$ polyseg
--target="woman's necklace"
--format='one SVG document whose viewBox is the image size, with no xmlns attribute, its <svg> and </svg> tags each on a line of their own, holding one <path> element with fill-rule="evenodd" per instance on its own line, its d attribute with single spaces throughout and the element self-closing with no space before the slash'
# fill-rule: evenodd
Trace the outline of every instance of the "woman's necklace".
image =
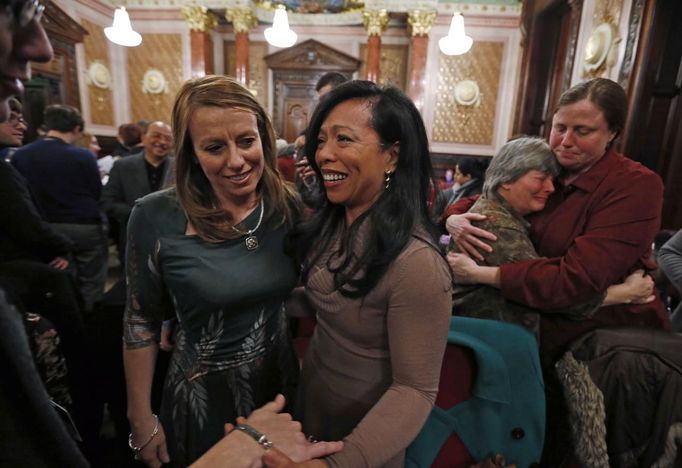
<svg viewBox="0 0 682 468">
<path fill-rule="evenodd" d="M 232 226 L 232 229 L 239 234 L 243 236 L 247 236 L 245 240 L 245 243 L 247 250 L 252 251 L 258 248 L 259 245 L 257 237 L 253 234 L 260 226 L 263 218 L 264 212 L 264 203 L 263 198 L 261 198 L 260 205 L 260 213 L 258 221 L 255 227 L 245 232 L 238 229 L 234 226 Z"/>
</svg>

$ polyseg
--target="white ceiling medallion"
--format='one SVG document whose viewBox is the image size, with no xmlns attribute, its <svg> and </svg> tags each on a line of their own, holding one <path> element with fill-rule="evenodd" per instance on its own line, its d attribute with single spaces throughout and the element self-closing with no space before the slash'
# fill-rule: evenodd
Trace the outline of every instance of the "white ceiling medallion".
<svg viewBox="0 0 682 468">
<path fill-rule="evenodd" d="M 584 67 L 587 72 L 600 68 L 607 58 L 613 44 L 615 35 L 612 26 L 608 23 L 600 23 L 594 30 L 588 40 L 585 48 Z"/>
<path fill-rule="evenodd" d="M 142 88 L 144 93 L 149 94 L 159 94 L 168 92 L 168 83 L 164 75 L 160 70 L 156 69 L 150 69 L 145 72 L 143 77 L 142 84 Z"/>
<path fill-rule="evenodd" d="M 454 89 L 454 97 L 457 104 L 463 106 L 480 106 L 480 90 L 478 84 L 472 80 L 464 80 L 457 83 Z"/>
<path fill-rule="evenodd" d="M 102 63 L 97 61 L 93 61 L 90 65 L 87 70 L 86 74 L 88 83 L 98 88 L 105 89 L 111 89 L 112 78 L 110 72 L 106 66 Z"/>
</svg>

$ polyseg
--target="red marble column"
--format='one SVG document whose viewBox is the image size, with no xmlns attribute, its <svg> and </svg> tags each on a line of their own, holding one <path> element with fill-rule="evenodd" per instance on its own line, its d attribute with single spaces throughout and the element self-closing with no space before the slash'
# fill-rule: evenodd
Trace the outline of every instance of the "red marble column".
<svg viewBox="0 0 682 468">
<path fill-rule="evenodd" d="M 364 79 L 378 83 L 380 76 L 381 39 L 379 35 L 371 35 L 368 38 L 367 51 L 366 75 Z"/>
<path fill-rule="evenodd" d="M 210 33 L 198 31 L 190 31 L 191 55 L 191 73 L 192 77 L 200 77 L 214 73 L 213 42 Z"/>
<path fill-rule="evenodd" d="M 239 82 L 248 87 L 249 79 L 249 37 L 248 32 L 235 32 L 235 77 Z"/>
<path fill-rule="evenodd" d="M 413 101 L 420 111 L 423 107 L 425 87 L 428 40 L 428 36 L 413 36 L 411 39 L 411 52 L 410 69 L 408 73 L 409 78 L 407 86 L 407 94 Z"/>
</svg>

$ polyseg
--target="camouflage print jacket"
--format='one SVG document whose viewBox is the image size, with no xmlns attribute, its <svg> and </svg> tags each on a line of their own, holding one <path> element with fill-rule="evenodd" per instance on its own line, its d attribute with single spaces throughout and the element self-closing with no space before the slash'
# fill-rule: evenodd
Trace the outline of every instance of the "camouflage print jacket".
<svg viewBox="0 0 682 468">
<path fill-rule="evenodd" d="M 601 295 L 585 303 L 576 304 L 566 308 L 540 310 L 506 299 L 498 288 L 482 285 L 455 285 L 453 295 L 453 315 L 498 320 L 521 325 L 533 333 L 539 340 L 540 313 L 563 314 L 578 320 L 592 316 L 600 306 L 605 296 Z M 529 238 L 529 223 L 521 216 L 501 197 L 489 198 L 483 195 L 475 203 L 468 212 L 483 214 L 487 216 L 486 220 L 473 222 L 476 226 L 492 233 L 498 238 L 492 244 L 493 252 L 483 253 L 484 261 L 477 263 L 487 266 L 498 266 L 502 264 L 540 258 Z M 455 243 L 451 242 L 449 251 L 459 251 Z"/>
</svg>

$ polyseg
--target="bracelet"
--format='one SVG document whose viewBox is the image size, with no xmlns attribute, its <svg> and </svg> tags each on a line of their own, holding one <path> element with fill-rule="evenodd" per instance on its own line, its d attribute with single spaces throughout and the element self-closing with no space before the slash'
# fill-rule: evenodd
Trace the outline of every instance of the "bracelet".
<svg viewBox="0 0 682 468">
<path fill-rule="evenodd" d="M 155 426 L 152 432 L 147 441 L 143 444 L 139 446 L 135 446 L 133 442 L 133 435 L 132 431 L 129 435 L 128 442 L 129 448 L 134 452 L 136 460 L 138 455 L 152 440 L 158 433 L 159 429 L 159 420 L 157 414 L 152 414 L 155 419 Z"/>
<path fill-rule="evenodd" d="M 252 427 L 243 423 L 242 425 L 236 425 L 234 428 L 248 435 L 254 439 L 257 443 L 267 450 L 273 447 L 273 443 L 268 440 L 266 436 Z"/>
</svg>

